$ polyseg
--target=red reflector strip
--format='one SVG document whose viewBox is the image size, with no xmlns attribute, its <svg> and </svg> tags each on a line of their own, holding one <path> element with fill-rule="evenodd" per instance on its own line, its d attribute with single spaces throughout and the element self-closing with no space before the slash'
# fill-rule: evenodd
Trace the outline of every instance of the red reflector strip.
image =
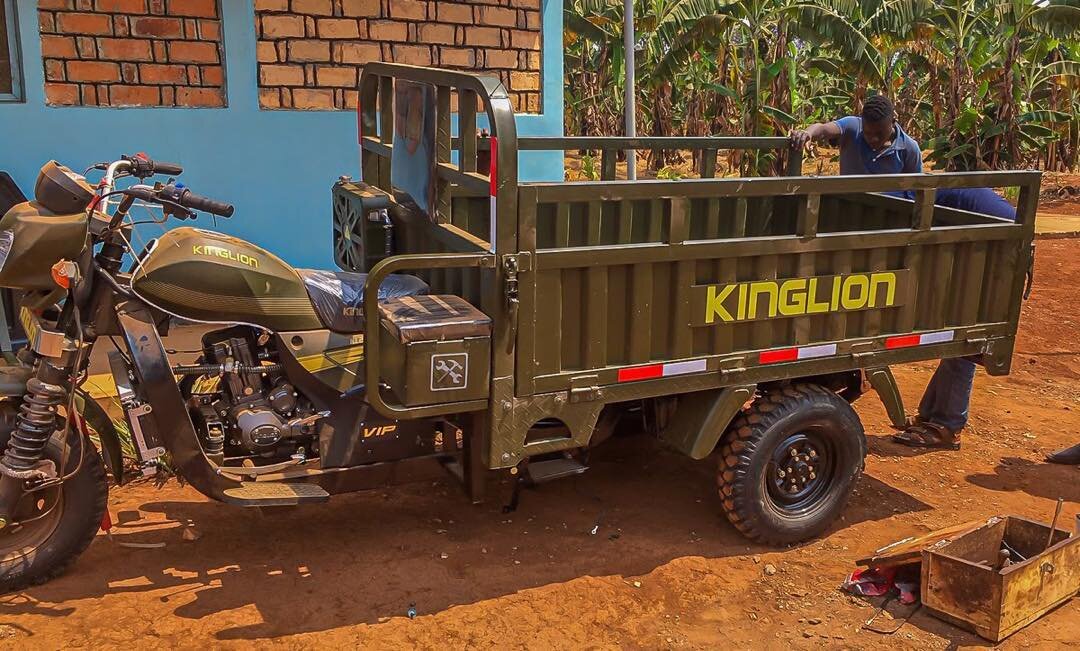
<svg viewBox="0 0 1080 651">
<path fill-rule="evenodd" d="M 620 369 L 618 372 L 618 382 L 626 382 L 658 378 L 663 377 L 663 363 L 653 365 Z"/>
<path fill-rule="evenodd" d="M 497 137 L 490 137 L 490 168 L 489 172 L 490 180 L 490 195 L 494 198 L 497 194 Z"/>
<path fill-rule="evenodd" d="M 696 373 L 707 372 L 707 360 L 700 359 L 660 364 L 656 364 L 622 369 L 618 370 L 618 382 L 625 382 Z"/>
<path fill-rule="evenodd" d="M 798 360 L 798 348 L 789 348 L 791 349 L 774 350 L 761 352 L 759 356 L 759 363 L 764 364 L 768 364 Z"/>
<path fill-rule="evenodd" d="M 891 337 L 887 338 L 885 344 L 886 349 L 893 349 L 917 346 L 920 344 L 920 335 L 906 335 Z"/>
</svg>

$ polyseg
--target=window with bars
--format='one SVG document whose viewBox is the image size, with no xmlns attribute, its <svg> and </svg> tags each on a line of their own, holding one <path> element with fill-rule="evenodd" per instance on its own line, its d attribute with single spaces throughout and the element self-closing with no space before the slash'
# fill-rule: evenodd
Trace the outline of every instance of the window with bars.
<svg viewBox="0 0 1080 651">
<path fill-rule="evenodd" d="M 19 60 L 18 56 L 15 11 L 15 0 L 0 0 L 0 101 L 16 101 L 21 99 Z"/>
</svg>

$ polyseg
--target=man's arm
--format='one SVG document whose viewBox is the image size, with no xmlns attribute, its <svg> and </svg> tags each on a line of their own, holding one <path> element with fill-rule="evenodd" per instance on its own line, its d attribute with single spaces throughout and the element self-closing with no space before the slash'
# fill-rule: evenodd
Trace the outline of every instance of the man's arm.
<svg viewBox="0 0 1080 651">
<path fill-rule="evenodd" d="M 802 147 L 811 141 L 821 141 L 837 139 L 843 134 L 840 125 L 834 121 L 829 122 L 819 123 L 810 125 L 804 129 L 797 129 L 791 132 L 789 137 L 791 141 L 792 147 Z"/>
</svg>

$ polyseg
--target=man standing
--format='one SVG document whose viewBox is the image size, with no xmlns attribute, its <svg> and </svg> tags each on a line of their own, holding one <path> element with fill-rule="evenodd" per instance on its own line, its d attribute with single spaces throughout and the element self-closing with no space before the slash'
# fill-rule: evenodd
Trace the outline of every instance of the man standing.
<svg viewBox="0 0 1080 651">
<path fill-rule="evenodd" d="M 841 175 L 922 173 L 921 152 L 917 143 L 904 132 L 896 121 L 893 103 L 883 95 L 874 95 L 866 101 L 861 116 L 846 116 L 835 121 L 811 125 L 790 135 L 793 147 L 801 147 L 811 141 L 838 141 L 840 149 L 840 171 Z M 930 381 L 919 406 L 918 415 L 909 421 L 907 429 L 893 436 L 894 441 L 914 447 L 960 449 L 959 433 L 966 426 L 976 364 L 967 358 L 949 358 L 942 360 Z M 1015 209 L 1001 197 L 987 188 L 943 189 L 936 193 L 936 204 L 1015 220 Z M 906 193 L 891 193 L 910 198 Z"/>
</svg>

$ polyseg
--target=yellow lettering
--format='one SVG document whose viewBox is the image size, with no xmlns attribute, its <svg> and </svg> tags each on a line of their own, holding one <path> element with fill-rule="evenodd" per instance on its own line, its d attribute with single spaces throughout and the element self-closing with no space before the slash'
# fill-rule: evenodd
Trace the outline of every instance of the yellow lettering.
<svg viewBox="0 0 1080 651">
<path fill-rule="evenodd" d="M 869 292 L 869 279 L 864 275 L 855 275 L 847 278 L 843 281 L 843 285 L 841 303 L 845 310 L 859 310 L 866 306 Z"/>
<path fill-rule="evenodd" d="M 807 294 L 808 304 L 807 302 L 806 314 L 816 314 L 828 312 L 831 306 L 826 302 L 817 302 L 818 289 L 817 278 L 813 278 L 809 280 L 809 286 Z"/>
<path fill-rule="evenodd" d="M 700 309 L 700 301 L 704 298 L 705 308 L 704 320 L 699 315 L 694 324 L 703 325 L 748 321 L 780 317 L 795 317 L 830 313 L 894 307 L 905 302 L 901 281 L 906 281 L 910 270 L 904 269 L 797 278 L 783 278 L 699 286 L 694 287 L 695 310 Z"/>
<path fill-rule="evenodd" d="M 796 316 L 806 313 L 806 303 L 807 297 L 804 290 L 807 284 L 806 279 L 793 279 L 785 281 L 780 287 L 779 292 L 779 311 L 781 315 L 788 316 Z"/>
<path fill-rule="evenodd" d="M 735 285 L 726 285 L 718 294 L 716 286 L 709 286 L 707 293 L 705 323 L 712 324 L 718 315 L 722 321 L 730 322 L 734 320 L 731 315 L 722 304 L 734 290 Z"/>
<path fill-rule="evenodd" d="M 763 294 L 769 297 L 767 312 L 769 317 L 775 317 L 777 314 L 778 284 L 772 281 L 763 281 L 750 284 L 749 293 L 749 311 L 748 318 L 752 319 L 756 318 L 759 298 Z"/>
<path fill-rule="evenodd" d="M 878 286 L 882 284 L 886 285 L 886 294 L 883 307 L 888 307 L 893 305 L 895 299 L 896 277 L 895 273 L 891 272 L 877 272 L 870 275 L 869 307 L 876 307 L 876 303 Z"/>
</svg>

